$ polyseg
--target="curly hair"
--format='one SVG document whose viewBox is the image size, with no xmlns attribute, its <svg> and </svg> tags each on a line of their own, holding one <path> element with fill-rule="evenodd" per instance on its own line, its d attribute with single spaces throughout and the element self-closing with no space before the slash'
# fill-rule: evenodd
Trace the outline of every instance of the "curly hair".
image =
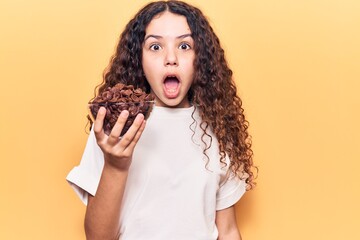
<svg viewBox="0 0 360 240">
<path fill-rule="evenodd" d="M 219 143 L 220 162 L 226 166 L 226 153 L 230 160 L 229 169 L 239 177 L 246 180 L 248 191 L 255 185 L 253 169 L 258 169 L 253 166 L 253 153 L 251 149 L 251 138 L 248 132 L 249 123 L 245 118 L 241 100 L 237 94 L 236 86 L 232 77 L 233 74 L 227 63 L 219 40 L 203 13 L 197 8 L 181 1 L 169 1 L 159 1 L 150 3 L 140 10 L 126 26 L 120 37 L 116 50 L 104 72 L 103 82 L 96 87 L 98 94 L 120 82 L 133 85 L 149 93 L 151 89 L 144 74 L 141 60 L 143 43 L 147 26 L 155 16 L 165 11 L 180 15 L 185 16 L 189 25 L 194 43 L 195 58 L 194 65 L 195 70 L 193 83 L 188 93 L 189 100 L 199 110 L 202 121 L 200 126 L 203 131 L 203 136 L 208 134 L 210 130 L 214 133 Z M 206 155 L 206 148 L 203 153 Z"/>
</svg>

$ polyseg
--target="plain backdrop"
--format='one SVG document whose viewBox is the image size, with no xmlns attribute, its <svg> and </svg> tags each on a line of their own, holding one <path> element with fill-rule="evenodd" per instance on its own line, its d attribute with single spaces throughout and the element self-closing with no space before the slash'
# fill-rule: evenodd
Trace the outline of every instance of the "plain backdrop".
<svg viewBox="0 0 360 240">
<path fill-rule="evenodd" d="M 360 176 L 359 172 L 360 164 L 360 112 L 360 2 L 356 0 L 228 0 L 224 1 L 210 0 L 187 1 L 199 7 L 208 17 L 221 42 L 234 75 L 250 126 L 250 132 L 253 137 L 254 160 L 259 169 L 258 186 L 243 197 L 236 206 L 238 222 L 244 240 L 273 239 L 282 240 L 319 239 L 336 240 L 340 239 L 353 240 L 360 239 Z M 83 222 L 85 208 L 65 180 L 66 175 L 80 160 L 87 136 L 85 131 L 88 100 L 92 97 L 94 88 L 102 79 L 102 73 L 113 52 L 120 33 L 128 21 L 147 1 L 96 0 L 0 0 L 0 160 L 0 239 L 28 239 L 45 240 L 84 239 Z"/>
</svg>

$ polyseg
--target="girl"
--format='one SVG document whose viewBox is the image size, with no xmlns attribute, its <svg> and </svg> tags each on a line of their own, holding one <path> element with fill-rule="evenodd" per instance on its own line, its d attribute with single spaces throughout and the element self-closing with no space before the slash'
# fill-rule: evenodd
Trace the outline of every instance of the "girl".
<svg viewBox="0 0 360 240">
<path fill-rule="evenodd" d="M 85 231 L 88 239 L 157 240 L 179 239 L 183 240 L 214 239 L 241 239 L 236 223 L 234 205 L 246 191 L 253 187 L 252 156 L 250 138 L 247 132 L 248 124 L 244 116 L 240 98 L 236 94 L 236 88 L 217 36 L 200 10 L 181 1 L 157 1 L 149 4 L 139 11 L 126 27 L 121 36 L 116 51 L 104 75 L 104 80 L 98 90 L 98 94 L 120 82 L 136 86 L 154 94 L 156 103 L 149 117 L 145 122 L 143 114 L 137 115 L 133 124 L 125 135 L 119 136 L 129 114 L 126 110 L 122 112 L 110 134 L 106 135 L 103 130 L 103 120 L 107 110 L 101 108 L 93 125 L 80 165 L 70 172 L 67 179 L 87 206 L 85 218 Z"/>
</svg>

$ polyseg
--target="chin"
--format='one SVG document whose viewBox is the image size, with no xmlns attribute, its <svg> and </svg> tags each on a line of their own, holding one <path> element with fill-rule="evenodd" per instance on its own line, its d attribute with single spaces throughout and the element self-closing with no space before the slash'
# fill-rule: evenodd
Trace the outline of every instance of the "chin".
<svg viewBox="0 0 360 240">
<path fill-rule="evenodd" d="M 156 100 L 156 105 L 159 106 L 173 108 L 186 108 L 191 106 L 189 102 L 187 100 L 181 99 L 183 100 L 175 99 L 167 99 L 164 101 L 160 100 Z"/>
</svg>

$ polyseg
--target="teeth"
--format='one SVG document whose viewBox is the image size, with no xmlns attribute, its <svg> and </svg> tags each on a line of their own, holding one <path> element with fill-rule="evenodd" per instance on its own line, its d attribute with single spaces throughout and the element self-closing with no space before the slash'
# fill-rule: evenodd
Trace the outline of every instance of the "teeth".
<svg viewBox="0 0 360 240">
<path fill-rule="evenodd" d="M 166 90 L 170 93 L 175 93 L 177 91 L 174 89 L 168 89 Z"/>
</svg>

